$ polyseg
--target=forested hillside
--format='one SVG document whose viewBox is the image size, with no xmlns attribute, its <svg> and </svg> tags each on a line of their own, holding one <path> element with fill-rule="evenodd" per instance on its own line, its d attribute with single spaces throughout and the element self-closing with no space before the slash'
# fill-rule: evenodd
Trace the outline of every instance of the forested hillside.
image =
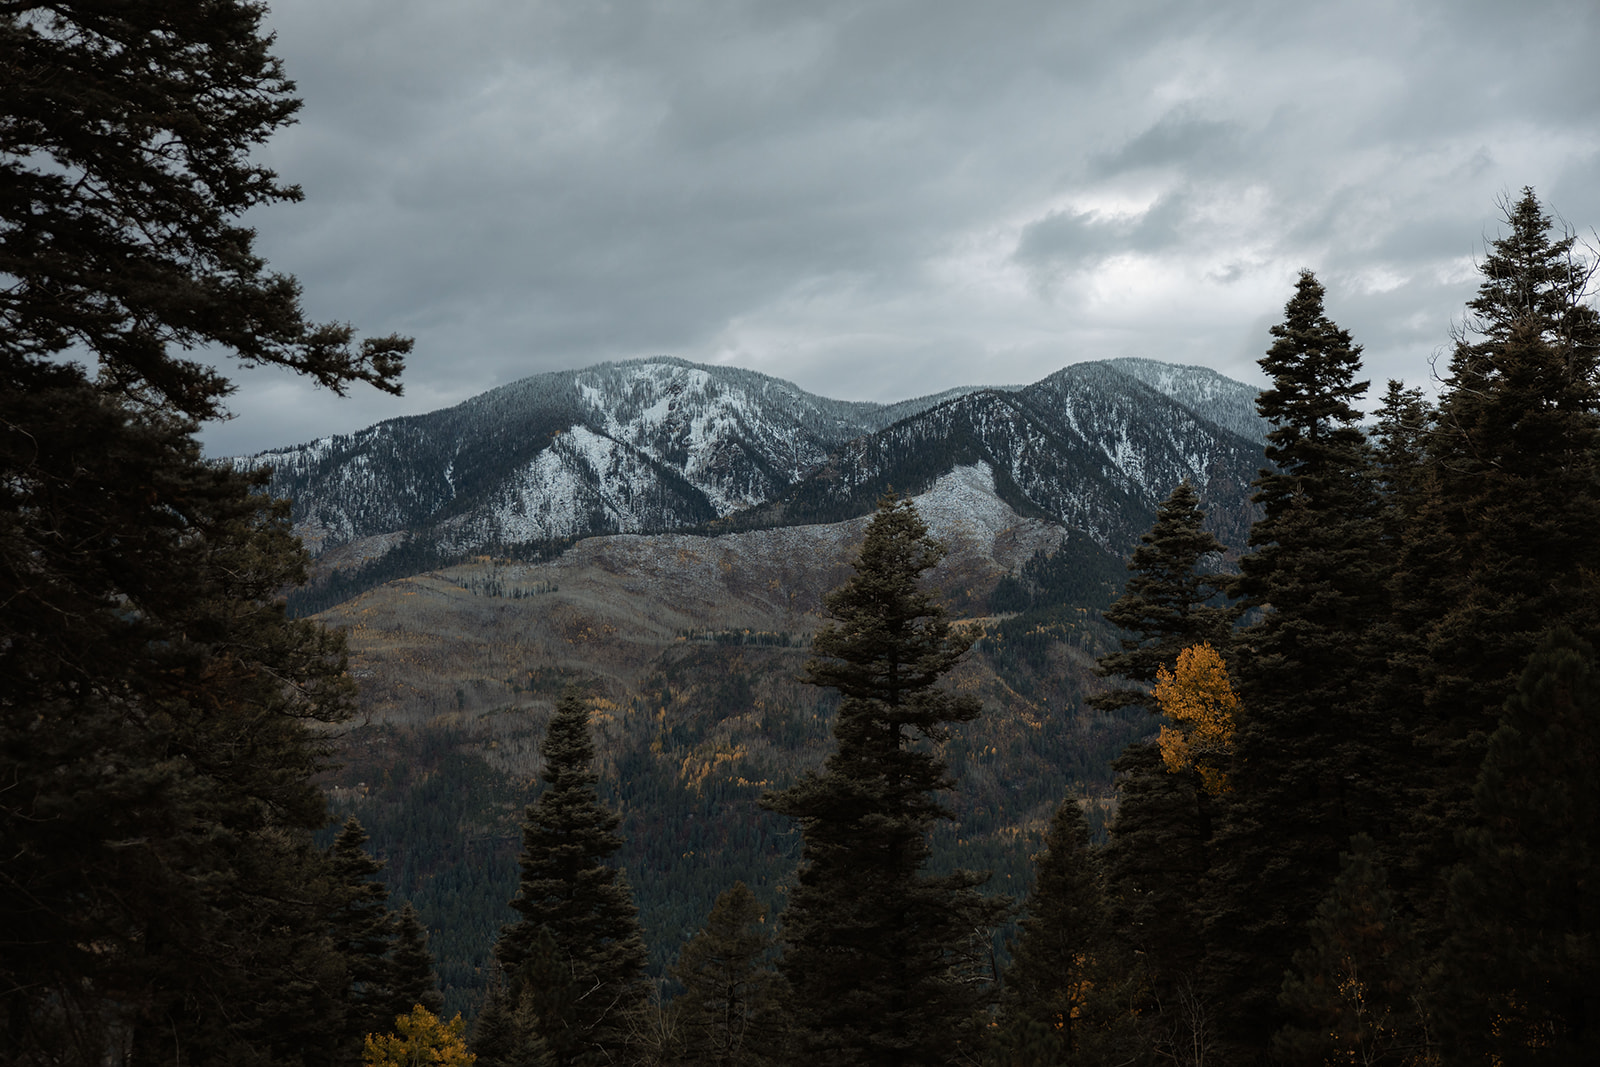
<svg viewBox="0 0 1600 1067">
<path fill-rule="evenodd" d="M 771 905 L 793 867 L 795 838 L 754 804 L 761 794 L 821 760 L 836 701 L 825 691 L 798 684 L 827 591 L 844 578 L 865 519 L 844 523 L 722 535 L 591 538 L 549 563 L 486 560 L 445 568 L 368 592 L 324 617 L 349 629 L 364 711 L 373 721 L 345 740 L 346 765 L 332 781 L 335 808 L 359 816 L 389 864 L 389 882 L 430 919 L 449 1004 L 470 1009 L 485 979 L 484 962 L 514 878 L 517 815 L 538 775 L 537 739 L 563 685 L 582 680 L 595 702 L 601 793 L 624 813 L 622 861 L 631 870 L 656 970 L 667 964 L 726 884 L 728 870 Z M 1027 879 L 1027 850 L 1016 845 L 1045 823 L 1063 788 L 1109 797 L 1109 761 L 1128 739 L 1148 728 L 1139 718 L 1104 719 L 1084 709 L 1093 653 L 1107 638 L 1098 616 L 1125 575 L 1122 565 L 1081 534 L 1018 515 L 997 497 L 986 466 L 946 476 L 917 501 L 952 550 L 932 578 L 955 609 L 984 633 L 956 677 L 995 710 L 975 734 L 952 740 L 946 754 L 975 790 L 959 799 L 963 829 L 938 845 L 935 862 L 995 868 L 998 882 L 1019 885 Z"/>
</svg>

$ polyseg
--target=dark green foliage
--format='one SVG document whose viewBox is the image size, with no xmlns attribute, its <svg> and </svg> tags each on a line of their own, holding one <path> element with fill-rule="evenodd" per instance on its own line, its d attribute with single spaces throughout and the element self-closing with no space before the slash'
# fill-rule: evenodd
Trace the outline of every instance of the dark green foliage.
<svg viewBox="0 0 1600 1067">
<path fill-rule="evenodd" d="M 1418 946 L 1404 917 L 1398 912 L 1372 838 L 1362 833 L 1352 839 L 1350 852 L 1343 856 L 1343 867 L 1310 923 L 1310 944 L 1295 954 L 1293 968 L 1285 978 L 1280 998 L 1292 1021 L 1276 1037 L 1273 1046 L 1283 1061 L 1317 1067 L 1327 1063 L 1416 1064 L 1428 1052 L 1429 1038 L 1422 1006 L 1423 973 Z"/>
<path fill-rule="evenodd" d="M 1124 959 L 1138 960 L 1139 1004 L 1148 1044 L 1161 1046 L 1181 1009 L 1180 989 L 1192 992 L 1203 950 L 1199 900 L 1208 872 L 1208 844 L 1212 834 L 1212 799 L 1199 785 L 1198 771 L 1168 772 L 1155 745 L 1142 741 L 1129 745 L 1114 763 L 1120 798 L 1105 857 L 1108 909 L 1115 932 L 1114 943 Z M 1203 527 L 1198 495 L 1186 481 L 1172 491 L 1127 566 L 1133 574 L 1123 594 L 1106 613 L 1106 620 L 1121 628 L 1120 649 L 1097 659 L 1096 673 L 1150 686 L 1163 666 L 1170 669 L 1183 649 L 1204 642 L 1227 649 L 1236 611 L 1216 603 L 1224 578 L 1206 569 L 1224 549 Z M 1156 710 L 1146 689 L 1123 686 L 1090 698 L 1095 707 Z"/>
<path fill-rule="evenodd" d="M 1266 454 L 1273 467 L 1260 473 L 1255 499 L 1262 509 L 1232 592 L 1263 615 L 1236 638 L 1230 667 L 1241 701 L 1234 762 L 1212 858 L 1217 873 L 1207 963 L 1233 1040 L 1242 1048 L 1261 1050 L 1278 1026 L 1277 983 L 1338 866 L 1338 857 L 1353 833 L 1389 818 L 1396 804 L 1387 746 L 1392 734 L 1386 723 L 1374 720 L 1363 697 L 1371 675 L 1370 631 L 1386 610 L 1383 593 L 1386 568 L 1379 538 L 1372 450 L 1358 424 L 1360 348 L 1323 312 L 1323 286 L 1304 271 L 1262 364 L 1273 385 L 1260 396 L 1258 410 L 1272 425 Z"/>
<path fill-rule="evenodd" d="M 1431 834 L 1441 864 L 1449 857 L 1451 829 L 1470 818 L 1472 781 L 1505 700 L 1542 631 L 1562 621 L 1583 633 L 1600 624 L 1600 599 L 1594 595 L 1593 576 L 1600 568 L 1600 391 L 1600 316 L 1585 303 L 1590 268 L 1574 257 L 1571 235 L 1552 239 L 1550 221 L 1529 189 L 1505 216 L 1511 232 L 1495 242 L 1481 268 L 1484 278 L 1453 356 L 1435 427 L 1426 440 L 1436 490 L 1420 510 L 1406 560 L 1408 602 L 1419 619 L 1417 691 L 1407 695 L 1427 708 L 1424 731 L 1435 780 Z"/>
<path fill-rule="evenodd" d="M 766 921 L 766 911 L 742 881 L 719 896 L 703 929 L 685 945 L 670 973 L 685 989 L 672 1005 L 673 1035 L 682 1053 L 675 1058 L 684 1063 L 729 1067 L 780 1062 L 787 1034 L 787 1016 L 782 979 L 772 968 L 774 942 Z"/>
<path fill-rule="evenodd" d="M 383 865 L 364 850 L 368 836 L 356 817 L 349 817 L 327 853 L 333 905 L 328 922 L 335 949 L 346 958 L 352 999 L 346 1017 L 346 1044 L 339 1052 L 351 1061 L 360 1055 L 362 1038 L 369 1033 L 385 1033 L 392 1029 L 395 1016 L 409 1012 L 416 1001 L 402 1001 L 393 985 L 394 969 L 389 955 L 396 946 L 394 925 L 387 907 L 388 890 L 376 877 Z"/>
<path fill-rule="evenodd" d="M 168 348 L 220 344 L 246 362 L 290 366 L 336 391 L 357 378 L 394 392 L 408 342 L 395 337 L 367 341 L 352 351 L 350 326 L 304 322 L 295 279 L 271 273 L 251 249 L 254 232 L 231 221 L 253 206 L 301 198 L 300 190 L 248 160 L 249 151 L 291 120 L 300 105 L 260 25 L 264 9 L 238 0 L 183 6 L 145 0 L 113 6 L 80 3 L 10 8 L 0 19 L 0 64 L 13 73 L 3 83 L 5 123 L 0 150 L 7 191 L 0 228 L 0 273 L 20 281 L 0 293 L 0 346 L 9 361 L 34 360 L 80 344 L 99 357 L 105 386 L 119 395 L 155 402 L 194 418 L 215 417 L 228 382 L 200 363 L 174 358 Z"/>
<path fill-rule="evenodd" d="M 303 574 L 303 557 L 289 534 L 283 509 L 253 492 L 255 480 L 204 464 L 185 426 L 130 413 L 89 385 L 75 367 L 34 367 L 25 389 L 0 389 L 6 478 L 0 481 L 0 745 L 15 784 L 0 795 L 5 871 L 0 886 L 0 987 L 8 1000 L 7 1057 L 25 1062 L 48 1047 L 77 1042 L 81 1057 L 136 1031 L 148 1045 L 234 1043 L 240 1062 L 275 1039 L 249 1012 L 218 1014 L 229 997 L 260 1004 L 259 989 L 306 1018 L 341 1009 L 343 970 L 319 924 L 324 901 L 298 887 L 327 883 L 306 836 L 325 819 L 322 796 L 309 780 L 325 750 L 305 723 L 342 719 L 352 706 L 340 639 L 310 624 L 286 621 L 275 594 Z M 279 983 L 284 968 L 320 975 L 309 983 Z M 262 928 L 289 931 L 280 945 L 260 942 Z"/>
<path fill-rule="evenodd" d="M 317 581 L 291 590 L 287 598 L 287 609 L 292 617 L 307 617 L 339 604 L 388 581 L 459 563 L 464 557 L 459 554 L 446 552 L 426 538 L 412 537 L 388 552 L 355 566 L 336 570 Z"/>
<path fill-rule="evenodd" d="M 1378 410 L 1375 429 L 1376 471 L 1380 494 L 1380 530 L 1386 547 L 1392 552 L 1398 550 L 1406 531 L 1407 520 L 1423 498 L 1432 492 L 1432 475 L 1426 460 L 1428 436 L 1434 424 L 1435 410 L 1418 388 L 1406 389 L 1400 381 L 1390 380 Z"/>
<path fill-rule="evenodd" d="M 390 954 L 388 983 L 392 992 L 392 1003 L 398 1009 L 392 1014 L 399 1015 L 419 1004 L 437 1015 L 443 1010 L 443 997 L 440 993 L 432 955 L 429 951 L 427 933 L 415 908 L 408 901 L 393 920 L 393 946 Z"/>
<path fill-rule="evenodd" d="M 0 746 L 8 784 L 0 795 L 0 987 L 6 1020 L 0 1046 L 5 1062 L 98 1063 L 126 1054 L 151 1062 L 222 1060 L 242 1065 L 335 1055 L 349 1044 L 354 972 L 367 965 L 330 926 L 366 878 L 310 845 L 326 815 L 311 778 L 326 750 L 307 722 L 342 720 L 352 708 L 341 639 L 284 618 L 279 592 L 304 580 L 304 556 L 289 533 L 286 511 L 258 494 L 264 480 L 202 463 L 190 420 L 221 415 L 227 379 L 174 351 L 216 344 L 246 362 L 286 365 L 337 391 L 356 379 L 393 391 L 408 341 L 390 337 L 353 346 L 350 326 L 305 323 L 294 279 L 268 272 L 236 218 L 247 209 L 300 195 L 247 158 L 250 150 L 290 120 L 298 105 L 261 28 L 262 7 L 233 0 L 187 5 L 137 1 L 8 6 L 0 18 L 0 189 L 0 607 Z M 98 363 L 95 381 L 68 357 Z"/>
<path fill-rule="evenodd" d="M 977 701 L 935 687 L 970 644 L 970 638 L 952 633 L 937 600 L 919 587 L 919 579 L 943 554 L 908 500 L 885 498 L 867 532 L 853 578 L 827 598 L 831 621 L 816 636 L 808 681 L 837 689 L 843 698 L 833 729 L 838 746 L 822 775 L 808 774 L 787 790 L 764 797 L 765 806 L 799 821 L 804 840 L 802 863 L 783 918 L 786 946 L 780 968 L 793 990 L 800 1059 L 819 1057 L 836 1064 L 940 1063 L 955 1054 L 962 1030 L 986 992 L 974 971 L 988 953 L 989 932 L 1005 906 L 976 893 L 985 876 L 962 870 L 938 877 L 921 873 L 929 854 L 928 833 L 950 814 L 935 795 L 955 786 L 931 744 L 949 737 L 948 723 L 971 721 L 981 713 Z"/>
<path fill-rule="evenodd" d="M 532 999 L 515 998 L 501 981 L 490 986 L 472 1033 L 471 1048 L 476 1057 L 476 1067 L 553 1067 L 556 1061 L 540 1033 L 539 1021 Z M 565 975 L 553 975 L 560 983 L 557 990 L 548 991 L 543 1001 L 547 1004 L 559 1001 L 556 993 L 566 993 Z"/>
<path fill-rule="evenodd" d="M 1068 529 L 1058 547 L 1049 552 L 1040 551 L 1024 563 L 1019 573 L 1002 577 L 990 595 L 989 608 L 994 613 L 1014 613 L 1045 618 L 1058 617 L 1067 609 L 1103 607 L 1114 593 L 1122 578 L 1118 561 L 1084 534 Z"/>
<path fill-rule="evenodd" d="M 510 905 L 523 917 L 503 930 L 494 953 L 506 976 L 506 997 L 523 1026 L 531 1026 L 559 1065 L 607 1061 L 628 1044 L 629 1015 L 643 1003 L 645 948 L 626 880 L 605 862 L 623 843 L 615 831 L 621 817 L 598 802 L 588 705 L 577 689 L 568 687 L 551 719 L 541 749 L 545 762 L 542 793 L 525 814 L 519 890 Z"/>
<path fill-rule="evenodd" d="M 1515 1064 L 1576 1063 L 1591 1059 L 1600 1027 L 1600 908 L 1596 908 L 1596 887 L 1600 882 L 1600 664 L 1593 647 L 1564 628 L 1548 634 L 1530 660 L 1490 742 L 1474 790 L 1475 825 L 1462 836 L 1464 859 L 1450 879 L 1450 937 L 1443 956 L 1438 999 L 1452 1061 Z"/>
<path fill-rule="evenodd" d="M 1228 579 L 1212 570 L 1225 549 L 1202 525 L 1204 518 L 1196 490 L 1186 480 L 1175 487 L 1158 510 L 1154 527 L 1143 534 L 1126 567 L 1133 574 L 1120 597 L 1105 612 L 1106 620 L 1124 631 L 1119 650 L 1099 657 L 1095 669 L 1099 676 L 1152 685 L 1160 667 L 1171 668 L 1181 650 L 1205 642 L 1226 653 L 1235 613 L 1218 602 Z M 1101 692 L 1090 700 L 1093 706 L 1107 711 L 1130 706 L 1143 706 L 1156 713 L 1147 689 L 1124 687 Z"/>
<path fill-rule="evenodd" d="M 522 785 L 488 766 L 478 755 L 459 751 L 471 741 L 459 728 L 422 730 L 370 725 L 346 732 L 339 753 L 342 765 L 335 777 L 335 806 L 341 814 L 356 813 L 371 836 L 371 849 L 385 860 L 383 875 L 394 901 L 413 905 L 426 926 L 428 942 L 436 963 L 445 1018 L 461 1012 L 472 1018 L 496 969 L 490 949 L 504 921 L 504 910 L 517 885 Z"/>
<path fill-rule="evenodd" d="M 1071 1062 L 1102 1039 L 1109 1021 L 1102 1016 L 1108 987 L 1119 980 L 1111 958 L 1100 860 L 1090 844 L 1087 824 L 1077 803 L 1069 799 L 1058 808 L 1045 838 L 1045 851 L 1035 858 L 1035 883 L 1018 926 L 1011 964 L 1005 972 L 999 1019 L 1002 1046 L 1015 1053 L 1027 1048 L 1033 1054 L 1050 1052 L 1037 1062 Z M 1038 1037 L 1047 1032 L 1052 1040 L 1042 1043 Z"/>
<path fill-rule="evenodd" d="M 1156 745 L 1147 742 L 1130 745 L 1112 766 L 1119 774 L 1119 802 L 1104 855 L 1108 911 L 1116 942 L 1126 955 L 1139 958 L 1153 1013 L 1171 1009 L 1179 1003 L 1179 990 L 1196 982 L 1204 953 L 1201 900 L 1207 877 L 1213 800 L 1200 786 L 1197 773 L 1168 773 Z"/>
</svg>

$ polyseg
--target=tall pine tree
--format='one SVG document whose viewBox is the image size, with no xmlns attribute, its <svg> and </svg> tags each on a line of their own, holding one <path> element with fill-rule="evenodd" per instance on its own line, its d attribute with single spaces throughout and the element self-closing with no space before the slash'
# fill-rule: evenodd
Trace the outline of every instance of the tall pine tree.
<svg viewBox="0 0 1600 1067">
<path fill-rule="evenodd" d="M 1045 850 L 1035 860 L 1035 881 L 1018 926 L 1011 963 L 1005 973 L 997 1030 L 1001 1063 L 1028 1059 L 1040 1063 L 1114 1062 L 1122 1057 L 1113 1054 L 1135 1044 L 1136 1002 L 1124 1004 L 1120 995 L 1138 983 L 1130 971 L 1131 957 L 1121 958 L 1115 952 L 1108 925 L 1101 858 L 1090 842 L 1088 824 L 1078 803 L 1070 798 L 1058 808 L 1046 833 Z"/>
<path fill-rule="evenodd" d="M 937 687 L 970 644 L 972 638 L 954 633 L 934 595 L 922 589 L 918 579 L 944 555 L 909 500 L 886 497 L 868 527 L 853 578 L 826 598 L 831 621 L 817 633 L 806 679 L 838 690 L 843 698 L 833 730 L 838 747 L 821 775 L 809 774 L 784 791 L 764 796 L 763 805 L 799 821 L 804 840 L 802 862 L 783 917 L 786 947 L 779 967 L 793 990 L 800 1062 L 891 1065 L 943 1063 L 956 1054 L 965 1025 L 987 993 L 971 965 L 986 955 L 991 931 L 1005 905 L 977 894 L 986 876 L 960 870 L 939 877 L 924 873 L 930 831 L 952 813 L 937 797 L 955 784 L 934 747 L 950 736 L 948 724 L 971 721 L 981 713 L 978 701 Z"/>
<path fill-rule="evenodd" d="M 1310 922 L 1310 943 L 1295 954 L 1293 968 L 1285 977 L 1280 998 L 1290 1020 L 1274 1039 L 1274 1049 L 1283 1062 L 1318 1067 L 1330 1063 L 1389 1064 L 1395 1067 L 1430 1062 L 1431 1044 L 1422 1006 L 1423 969 L 1418 945 L 1389 888 L 1372 837 L 1360 833 L 1353 838 L 1339 875 Z"/>
<path fill-rule="evenodd" d="M 1472 789 L 1487 746 L 1524 665 L 1548 627 L 1563 624 L 1586 636 L 1600 627 L 1595 578 L 1600 569 L 1600 395 L 1600 316 L 1589 303 L 1592 266 L 1576 256 L 1572 235 L 1553 235 L 1551 221 L 1530 189 L 1505 209 L 1509 232 L 1494 243 L 1480 269 L 1484 277 L 1458 339 L 1425 450 L 1432 492 L 1421 502 L 1408 532 L 1395 598 L 1399 638 L 1394 703 L 1421 709 L 1419 779 L 1425 783 L 1413 832 L 1420 871 L 1413 880 L 1426 925 L 1436 930 L 1443 920 L 1443 885 L 1423 872 L 1447 870 L 1458 858 L 1458 830 L 1476 821 Z"/>
<path fill-rule="evenodd" d="M 1208 968 L 1239 1058 L 1261 1054 L 1279 1024 L 1278 981 L 1304 937 L 1305 925 L 1330 884 L 1351 834 L 1382 818 L 1394 801 L 1378 771 L 1387 730 L 1372 723 L 1359 697 L 1370 674 L 1367 632 L 1385 610 L 1372 451 L 1359 425 L 1360 347 L 1324 313 L 1324 288 L 1308 270 L 1302 273 L 1261 366 L 1273 382 L 1258 398 L 1258 411 L 1273 425 L 1254 499 L 1262 510 L 1232 591 L 1262 617 L 1235 638 L 1233 666 L 1241 703 L 1228 796 L 1214 849 Z"/>
<path fill-rule="evenodd" d="M 1207 642 L 1225 653 L 1236 613 L 1219 601 L 1230 578 L 1215 570 L 1226 548 L 1204 527 L 1198 492 L 1185 480 L 1175 487 L 1158 509 L 1156 520 L 1127 563 L 1131 575 L 1123 592 L 1103 616 L 1123 631 L 1119 650 L 1102 655 L 1096 662 L 1096 674 L 1104 678 L 1121 678 L 1124 684 L 1091 697 L 1090 705 L 1107 711 L 1129 706 L 1142 706 L 1156 712 L 1148 691 L 1161 667 L 1171 668 L 1182 649 Z"/>
<path fill-rule="evenodd" d="M 642 976 L 647 956 L 634 905 L 623 874 L 605 862 L 623 843 L 616 830 L 621 818 L 598 801 L 588 703 L 575 686 L 564 691 L 541 744 L 543 791 L 525 813 L 519 890 L 511 905 L 522 918 L 504 928 L 494 950 L 506 980 L 501 994 L 518 1026 L 540 1041 L 554 1065 L 605 1063 L 615 1059 L 628 1046 L 631 1014 L 639 1010 L 646 994 Z"/>
<path fill-rule="evenodd" d="M 782 1004 L 784 983 L 773 967 L 774 941 L 767 923 L 765 910 L 742 881 L 718 896 L 704 927 L 683 947 L 671 971 L 685 990 L 672 1004 L 673 1031 L 684 1052 L 679 1062 L 717 1067 L 752 1067 L 781 1062 L 787 1035 L 787 1013 Z"/>
<path fill-rule="evenodd" d="M 1197 903 L 1207 870 L 1214 801 L 1200 785 L 1198 770 L 1170 773 L 1153 743 L 1132 743 L 1112 766 L 1119 776 L 1119 801 L 1105 858 L 1108 906 L 1117 944 L 1140 963 L 1148 988 L 1147 1015 L 1177 1011 L 1180 987 L 1192 990 L 1203 949 Z M 1091 698 L 1092 705 L 1108 710 L 1143 705 L 1153 715 L 1160 713 L 1149 690 L 1161 669 L 1172 669 L 1183 649 L 1209 642 L 1216 648 L 1227 649 L 1236 612 L 1218 600 L 1229 578 L 1216 570 L 1225 549 L 1204 527 L 1198 492 L 1187 482 L 1180 483 L 1158 509 L 1156 522 L 1129 559 L 1131 578 L 1104 617 L 1124 631 L 1119 650 L 1099 657 L 1096 674 L 1124 679 L 1123 685 Z"/>
<path fill-rule="evenodd" d="M 326 753 L 307 722 L 340 720 L 352 708 L 341 640 L 285 618 L 278 594 L 304 580 L 304 557 L 289 531 L 287 512 L 259 495 L 264 480 L 203 462 L 191 420 L 221 416 L 228 379 L 183 352 L 206 347 L 302 372 L 338 392 L 357 379 L 394 392 L 407 341 L 393 337 L 353 346 L 351 327 L 307 323 L 295 279 L 270 271 L 238 217 L 253 206 L 298 199 L 300 192 L 248 158 L 300 106 L 263 27 L 263 5 L 235 0 L 196 4 L 133 0 L 121 3 L 12 4 L 0 14 L 0 170 L 0 350 L 0 755 L 8 785 L 0 791 L 0 1061 L 66 1063 L 285 1060 L 303 1048 L 336 1046 L 346 971 L 327 930 L 326 862 L 308 838 L 326 819 L 321 793 L 309 780 Z"/>
</svg>

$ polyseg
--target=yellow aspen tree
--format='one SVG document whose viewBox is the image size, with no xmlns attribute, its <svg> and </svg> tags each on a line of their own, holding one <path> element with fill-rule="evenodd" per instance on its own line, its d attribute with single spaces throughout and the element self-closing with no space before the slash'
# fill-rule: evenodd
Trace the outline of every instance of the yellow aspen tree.
<svg viewBox="0 0 1600 1067">
<path fill-rule="evenodd" d="M 448 1023 L 418 1003 L 409 1015 L 398 1016 L 395 1021 L 395 1033 L 382 1035 L 370 1034 L 366 1037 L 363 1059 L 364 1067 L 472 1067 L 477 1056 L 468 1050 L 465 1038 L 465 1023 L 459 1013 Z"/>
<path fill-rule="evenodd" d="M 1157 741 L 1165 767 L 1172 774 L 1194 766 L 1206 791 L 1214 796 L 1230 789 L 1223 768 L 1231 751 L 1238 700 L 1228 678 L 1225 661 L 1208 642 L 1182 649 L 1172 670 L 1163 667 L 1158 670 L 1155 694 L 1160 711 L 1176 725 L 1162 727 Z"/>
</svg>

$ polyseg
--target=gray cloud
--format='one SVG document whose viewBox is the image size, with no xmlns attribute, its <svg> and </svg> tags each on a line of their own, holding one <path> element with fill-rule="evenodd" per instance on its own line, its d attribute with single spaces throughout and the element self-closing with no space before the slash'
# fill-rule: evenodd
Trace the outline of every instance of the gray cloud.
<svg viewBox="0 0 1600 1067">
<path fill-rule="evenodd" d="M 1329 286 L 1329 311 L 1365 344 L 1372 378 L 1426 379 L 1426 361 L 1473 290 L 1471 258 L 1496 231 L 1495 196 L 1529 184 L 1579 228 L 1600 223 L 1600 87 L 1590 75 L 1598 25 L 1591 4 L 1353 4 L 923 2 L 564 4 L 471 0 L 445 6 L 412 0 L 278 0 L 270 20 L 305 103 L 300 122 L 263 149 L 263 160 L 306 189 L 307 201 L 254 213 L 263 253 L 304 282 L 311 313 L 418 338 L 403 400 L 360 391 L 340 402 L 270 371 L 240 375 L 235 420 L 206 429 L 213 453 L 263 448 L 442 405 L 530 373 L 658 353 L 750 366 L 835 396 L 892 399 L 960 384 L 1032 381 L 1072 361 L 1134 354 L 1201 363 L 1249 380 L 1299 267 L 1315 268 Z"/>
</svg>

